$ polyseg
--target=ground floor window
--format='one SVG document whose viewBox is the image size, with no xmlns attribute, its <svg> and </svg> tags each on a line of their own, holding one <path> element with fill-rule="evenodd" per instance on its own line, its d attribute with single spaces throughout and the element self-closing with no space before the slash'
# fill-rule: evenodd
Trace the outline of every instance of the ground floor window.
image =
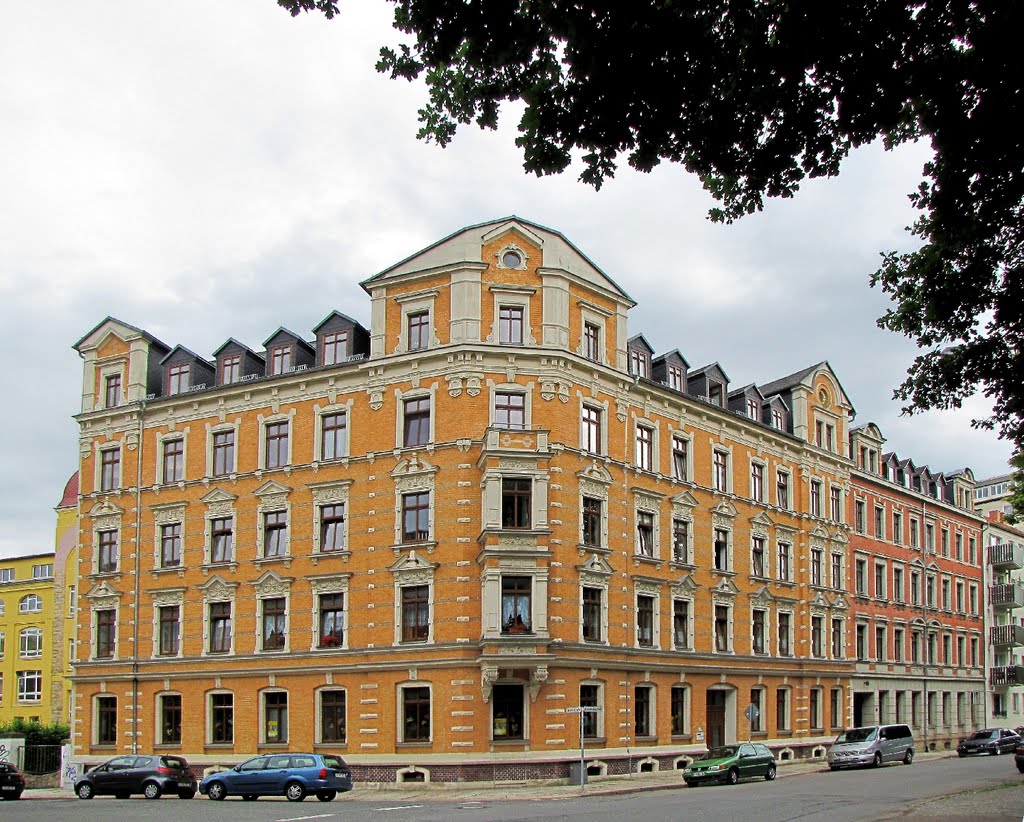
<svg viewBox="0 0 1024 822">
<path fill-rule="evenodd" d="M 162 744 L 181 744 L 182 709 L 182 700 L 180 695 L 174 694 L 169 694 L 159 697 L 160 725 L 160 740 Z"/>
<path fill-rule="evenodd" d="M 264 740 L 268 743 L 286 743 L 288 739 L 288 694 L 284 692 L 269 692 L 264 695 Z"/>
<path fill-rule="evenodd" d="M 97 745 L 114 745 L 117 741 L 117 698 L 113 696 L 98 696 L 95 701 L 95 739 Z"/>
<path fill-rule="evenodd" d="M 430 691 L 429 687 L 409 687 L 402 690 L 403 703 L 403 742 L 425 742 L 430 740 L 431 730 L 430 710 L 431 706 Z"/>
<path fill-rule="evenodd" d="M 211 720 L 211 732 L 210 739 L 213 744 L 229 744 L 233 742 L 233 693 L 215 693 L 210 696 Z"/>
<path fill-rule="evenodd" d="M 346 743 L 346 692 L 342 690 L 325 690 L 320 692 L 320 741 L 326 743 L 330 742 L 341 743 Z"/>
<path fill-rule="evenodd" d="M 671 732 L 673 736 L 679 736 L 688 734 L 687 710 L 688 704 L 687 700 L 688 694 L 688 689 L 683 686 L 674 686 L 671 691 L 671 717 L 672 727 Z"/>
<path fill-rule="evenodd" d="M 581 684 L 580 689 L 580 697 L 579 706 L 599 708 L 600 686 L 593 684 Z M 598 712 L 588 712 L 580 714 L 584 738 L 593 739 L 599 736 Z"/>
<path fill-rule="evenodd" d="M 493 723 L 492 731 L 494 739 L 524 739 L 524 690 L 522 685 L 516 684 L 502 684 L 494 686 L 492 691 Z"/>
<path fill-rule="evenodd" d="M 652 687 L 645 685 L 640 685 L 635 688 L 634 697 L 635 737 L 649 737 L 653 735 L 654 724 L 652 714 L 653 710 Z"/>
</svg>

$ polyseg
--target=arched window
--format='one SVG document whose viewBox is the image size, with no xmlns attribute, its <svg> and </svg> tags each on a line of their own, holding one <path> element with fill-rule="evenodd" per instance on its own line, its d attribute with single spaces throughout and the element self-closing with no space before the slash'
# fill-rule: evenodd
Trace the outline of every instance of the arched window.
<svg viewBox="0 0 1024 822">
<path fill-rule="evenodd" d="M 42 598 L 36 594 L 29 594 L 22 598 L 19 603 L 19 611 L 22 613 L 42 612 Z"/>
</svg>

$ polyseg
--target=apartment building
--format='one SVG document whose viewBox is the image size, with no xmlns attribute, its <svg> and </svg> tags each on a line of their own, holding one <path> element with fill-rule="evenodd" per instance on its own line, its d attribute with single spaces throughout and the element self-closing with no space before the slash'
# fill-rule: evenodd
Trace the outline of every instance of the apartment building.
<svg viewBox="0 0 1024 822">
<path fill-rule="evenodd" d="M 883 450 L 885 438 L 873 423 L 853 429 L 850 447 L 856 463 L 851 473 L 853 490 L 849 508 L 853 529 L 851 540 L 853 641 L 856 664 L 852 687 L 854 725 L 888 722 L 909 723 L 926 749 L 954 748 L 959 738 L 984 722 L 985 682 L 984 587 L 981 517 L 973 509 L 974 478 L 969 469 L 941 473 Z"/>
<path fill-rule="evenodd" d="M 77 610 L 73 712 L 75 756 L 85 762 L 130 750 L 175 752 L 205 766 L 284 748 L 338 751 L 353 764 L 358 778 L 389 781 L 558 777 L 577 759 L 581 720 L 592 770 L 609 773 L 677 767 L 708 745 L 750 737 L 771 745 L 781 758 L 817 755 L 852 715 L 851 498 L 850 401 L 827 361 L 763 384 L 732 387 L 720 363 L 692 369 L 678 349 L 658 356 L 643 335 L 628 333 L 629 295 L 560 233 L 516 217 L 462 229 L 367 280 L 370 328 L 334 310 L 307 337 L 280 327 L 257 349 L 230 338 L 207 359 L 113 318 L 102 321 L 75 345 L 83 360 Z"/>
<path fill-rule="evenodd" d="M 1020 570 L 1024 567 L 1024 529 L 1006 524 L 1002 511 L 988 511 L 983 527 L 983 538 L 986 555 L 986 582 L 988 592 L 986 612 L 989 651 L 987 661 L 988 680 L 991 690 L 989 703 L 986 710 L 987 724 L 1015 728 L 1024 725 L 1024 662 L 1021 656 L 1021 648 L 1024 644 L 1024 578 Z"/>
</svg>

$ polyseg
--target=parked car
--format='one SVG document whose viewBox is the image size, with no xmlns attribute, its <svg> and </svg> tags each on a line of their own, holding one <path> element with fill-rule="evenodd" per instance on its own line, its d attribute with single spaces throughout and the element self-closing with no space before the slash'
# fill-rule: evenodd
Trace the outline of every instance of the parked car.
<svg viewBox="0 0 1024 822">
<path fill-rule="evenodd" d="M 1021 738 L 1014 752 L 1015 765 L 1020 773 L 1024 773 L 1024 737 Z"/>
<path fill-rule="evenodd" d="M 329 802 L 340 792 L 352 790 L 351 771 L 341 756 L 327 754 L 291 753 L 263 755 L 247 760 L 231 769 L 210 774 L 199 782 L 199 792 L 214 800 L 224 800 L 227 796 L 238 795 L 247 800 L 254 800 L 260 796 L 284 796 L 290 801 L 302 801 L 308 794 L 315 794 L 320 801 Z"/>
<path fill-rule="evenodd" d="M 909 726 L 905 724 L 870 726 L 847 729 L 840 733 L 827 753 L 827 760 L 830 770 L 836 770 L 841 767 L 862 766 L 871 765 L 877 767 L 887 762 L 900 761 L 908 765 L 912 763 L 915 755 L 914 740 Z"/>
<path fill-rule="evenodd" d="M 741 743 L 735 745 L 721 746 L 712 748 L 701 757 L 688 765 L 683 771 L 683 778 L 687 785 L 692 787 L 703 782 L 714 781 L 735 784 L 742 778 L 761 777 L 769 781 L 776 777 L 776 766 L 773 754 L 766 746 L 755 743 Z"/>
<path fill-rule="evenodd" d="M 11 763 L 6 761 L 0 761 L 0 797 L 4 800 L 16 800 L 20 799 L 25 788 L 25 778 L 18 768 Z"/>
<path fill-rule="evenodd" d="M 986 754 L 997 755 L 1015 751 L 1022 738 L 1014 731 L 1004 728 L 987 728 L 975 732 L 970 736 L 962 740 L 957 747 L 958 756 L 963 757 L 973 754 Z"/>
<path fill-rule="evenodd" d="M 124 800 L 134 794 L 141 794 L 147 799 L 157 799 L 165 793 L 174 794 L 183 799 L 192 799 L 196 793 L 197 783 L 186 760 L 182 757 L 169 755 L 127 755 L 116 757 L 91 769 L 75 783 L 75 791 L 80 799 L 90 799 L 97 795 L 113 795 Z"/>
</svg>

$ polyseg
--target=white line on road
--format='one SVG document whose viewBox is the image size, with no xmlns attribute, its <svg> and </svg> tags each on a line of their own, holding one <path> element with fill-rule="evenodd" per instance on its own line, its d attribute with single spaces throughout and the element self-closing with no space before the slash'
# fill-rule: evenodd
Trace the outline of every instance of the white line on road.
<svg viewBox="0 0 1024 822">
<path fill-rule="evenodd" d="M 333 818 L 336 814 L 322 814 L 318 815 L 314 815 L 299 817 L 292 817 L 276 820 L 276 822 L 300 822 L 300 820 L 308 820 L 329 818 Z"/>
<path fill-rule="evenodd" d="M 422 805 L 409 805 L 405 806 L 400 806 L 386 807 L 373 809 L 374 811 L 381 812 L 401 810 L 414 809 L 422 808 Z"/>
</svg>

